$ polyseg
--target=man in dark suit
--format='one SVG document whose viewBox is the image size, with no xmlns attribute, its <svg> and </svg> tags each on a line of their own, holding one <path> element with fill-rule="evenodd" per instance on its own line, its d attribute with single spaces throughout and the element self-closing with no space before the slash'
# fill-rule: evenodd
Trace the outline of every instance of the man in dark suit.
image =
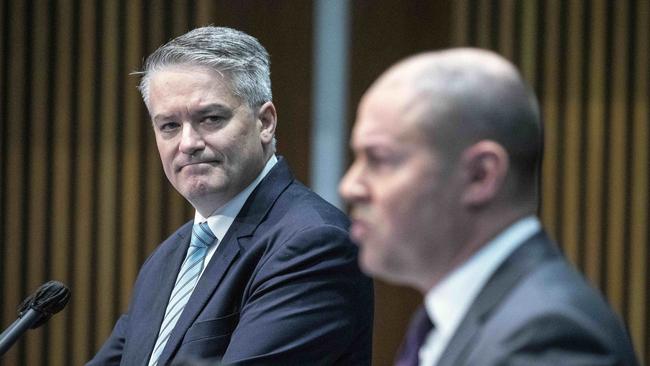
<svg viewBox="0 0 650 366">
<path fill-rule="evenodd" d="M 457 49 L 416 55 L 393 66 L 376 81 L 364 96 L 359 107 L 351 145 L 357 157 L 339 186 L 341 194 L 351 205 L 351 237 L 361 246 L 360 263 L 366 272 L 390 281 L 414 287 L 424 294 L 424 304 L 415 315 L 396 361 L 396 365 L 637 365 L 635 355 L 624 326 L 600 295 L 569 264 L 544 232 L 535 214 L 538 204 L 538 173 L 542 150 L 542 131 L 537 101 L 513 65 L 494 53 L 475 49 Z"/>
<path fill-rule="evenodd" d="M 165 174 L 171 183 L 196 209 L 195 219 L 181 227 L 161 244 L 145 262 L 137 278 L 128 312 L 119 318 L 110 337 L 89 365 L 165 365 L 184 359 L 213 359 L 225 364 L 254 365 L 366 365 L 370 363 L 373 307 L 371 281 L 358 270 L 356 246 L 348 240 L 348 220 L 342 213 L 295 180 L 285 160 L 275 156 L 276 111 L 272 102 L 268 53 L 255 38 L 233 29 L 206 27 L 196 29 L 165 44 L 148 57 L 145 63 L 140 89 L 152 119 L 157 144 Z"/>
</svg>

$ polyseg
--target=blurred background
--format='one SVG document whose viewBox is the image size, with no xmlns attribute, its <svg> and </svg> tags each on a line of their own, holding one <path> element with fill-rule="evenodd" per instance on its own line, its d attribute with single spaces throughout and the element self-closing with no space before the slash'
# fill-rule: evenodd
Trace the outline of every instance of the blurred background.
<svg viewBox="0 0 650 366">
<path fill-rule="evenodd" d="M 336 182 L 351 160 L 346 141 L 361 94 L 379 74 L 396 61 L 417 52 L 454 46 L 477 46 L 496 50 L 518 65 L 540 99 L 545 122 L 545 158 L 543 166 L 541 219 L 568 257 L 602 291 L 627 324 L 641 362 L 650 363 L 649 251 L 650 171 L 650 2 L 645 0 L 518 0 L 349 0 L 242 0 L 238 1 L 124 0 L 0 0 L 0 325 L 3 330 L 16 319 L 16 306 L 42 283 L 53 278 L 67 284 L 74 292 L 69 306 L 43 327 L 29 332 L 0 362 L 4 365 L 81 365 L 90 358 L 108 335 L 119 314 L 126 310 L 133 282 L 141 263 L 160 241 L 193 216 L 193 211 L 167 182 L 161 168 L 147 114 L 136 88 L 139 79 L 128 74 L 140 68 L 143 58 L 161 44 L 197 26 L 212 24 L 238 28 L 258 38 L 271 54 L 274 101 L 279 112 L 278 152 L 287 158 L 298 178 L 344 209 L 336 195 Z M 374 365 L 390 365 L 411 313 L 422 299 L 415 291 L 376 281 Z"/>
</svg>

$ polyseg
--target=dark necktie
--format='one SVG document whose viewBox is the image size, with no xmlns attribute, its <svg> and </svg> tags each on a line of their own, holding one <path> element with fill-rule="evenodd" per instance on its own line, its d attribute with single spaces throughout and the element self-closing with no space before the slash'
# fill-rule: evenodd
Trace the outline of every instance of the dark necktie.
<svg viewBox="0 0 650 366">
<path fill-rule="evenodd" d="M 398 353 L 395 364 L 397 366 L 419 366 L 419 351 L 430 331 L 435 328 L 429 317 L 423 305 L 421 306 L 414 315 L 410 323 L 408 331 Z"/>
</svg>

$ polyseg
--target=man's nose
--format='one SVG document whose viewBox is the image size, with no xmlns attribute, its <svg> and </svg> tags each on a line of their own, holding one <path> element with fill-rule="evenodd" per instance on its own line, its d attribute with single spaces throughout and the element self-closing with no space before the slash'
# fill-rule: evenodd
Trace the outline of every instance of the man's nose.
<svg viewBox="0 0 650 366">
<path fill-rule="evenodd" d="M 348 170 L 342 179 L 339 185 L 339 193 L 346 202 L 351 203 L 363 198 L 366 194 L 367 190 L 363 183 L 362 170 L 358 163 L 354 163 Z"/>
<path fill-rule="evenodd" d="M 181 140 L 179 146 L 179 150 L 183 153 L 188 155 L 192 155 L 201 150 L 205 149 L 205 143 L 204 138 L 200 130 L 199 130 L 191 123 L 183 123 L 182 127 L 181 136 Z"/>
</svg>

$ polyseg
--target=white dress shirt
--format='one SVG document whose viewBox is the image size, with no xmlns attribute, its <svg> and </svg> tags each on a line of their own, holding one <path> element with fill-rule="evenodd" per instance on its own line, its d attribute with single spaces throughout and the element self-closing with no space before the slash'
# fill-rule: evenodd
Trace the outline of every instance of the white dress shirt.
<svg viewBox="0 0 650 366">
<path fill-rule="evenodd" d="M 197 210 L 195 214 L 194 223 L 195 224 L 207 221 L 212 232 L 216 237 L 216 245 L 211 245 L 208 249 L 200 277 L 204 271 L 225 235 L 234 221 L 239 212 L 250 195 L 260 182 L 270 171 L 278 161 L 276 156 L 272 155 L 261 172 L 253 182 L 224 205 L 218 209 L 207 218 L 203 217 Z"/>
<path fill-rule="evenodd" d="M 515 222 L 478 251 L 464 263 L 449 274 L 425 295 L 424 303 L 427 313 L 435 325 L 435 329 L 428 334 L 424 344 L 419 351 L 420 365 L 427 366 L 436 365 L 439 359 L 477 295 L 502 262 L 517 248 L 541 229 L 541 224 L 535 216 L 529 216 Z"/>
</svg>

